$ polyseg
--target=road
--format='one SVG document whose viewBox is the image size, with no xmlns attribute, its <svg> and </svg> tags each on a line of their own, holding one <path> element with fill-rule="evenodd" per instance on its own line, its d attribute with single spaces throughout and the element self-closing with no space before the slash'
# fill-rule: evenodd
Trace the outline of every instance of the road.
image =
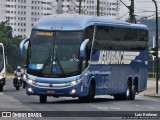
<svg viewBox="0 0 160 120">
<path fill-rule="evenodd" d="M 0 101 L 1 102 L 0 107 L 0 111 L 49 111 L 73 111 L 73 114 L 80 114 L 82 113 L 77 113 L 75 112 L 84 111 L 118 111 L 123 113 L 126 111 L 160 111 L 160 98 L 149 97 L 141 95 L 137 95 L 135 100 L 133 101 L 115 101 L 112 96 L 103 95 L 99 96 L 96 96 L 96 97 L 93 103 L 82 103 L 77 99 L 79 98 L 61 97 L 60 98 L 48 97 L 47 103 L 43 104 L 39 103 L 39 97 L 37 96 L 27 96 L 25 92 L 25 89 L 21 88 L 18 92 L 13 86 L 12 81 L 13 80 L 10 79 L 6 80 L 6 85 L 4 88 L 4 92 L 0 93 L 1 98 Z M 61 117 L 54 117 L 57 119 L 62 119 L 69 120 L 70 118 L 71 117 L 67 117 L 63 113 L 59 115 Z M 87 117 L 87 120 L 96 120 L 98 119 L 94 116 L 90 117 Z M 81 119 L 81 117 L 76 118 L 72 116 L 72 119 Z M 105 117 L 100 117 L 101 120 L 105 119 Z M 110 117 L 110 119 L 115 119 L 114 117 Z M 95 112 L 91 113 L 88 112 L 88 114 L 92 114 Z M 40 119 L 38 118 L 32 118 L 35 119 Z M 45 119 L 49 119 L 49 116 L 48 118 Z M 120 118 L 115 118 L 118 119 Z"/>
</svg>

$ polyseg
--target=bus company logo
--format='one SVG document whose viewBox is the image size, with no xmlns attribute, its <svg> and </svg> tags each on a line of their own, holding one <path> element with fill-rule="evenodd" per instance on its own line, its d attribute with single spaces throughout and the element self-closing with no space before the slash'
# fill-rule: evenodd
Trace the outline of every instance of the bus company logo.
<svg viewBox="0 0 160 120">
<path fill-rule="evenodd" d="M 53 84 L 51 83 L 50 82 L 49 87 L 53 87 Z"/>
<path fill-rule="evenodd" d="M 137 56 L 141 53 L 139 52 L 132 52 L 118 51 L 100 51 L 100 54 L 98 64 L 130 64 L 132 60 L 134 60 L 136 57 Z"/>
<path fill-rule="evenodd" d="M 12 116 L 11 112 L 2 112 L 2 117 L 12 117 L 11 114 Z"/>
</svg>

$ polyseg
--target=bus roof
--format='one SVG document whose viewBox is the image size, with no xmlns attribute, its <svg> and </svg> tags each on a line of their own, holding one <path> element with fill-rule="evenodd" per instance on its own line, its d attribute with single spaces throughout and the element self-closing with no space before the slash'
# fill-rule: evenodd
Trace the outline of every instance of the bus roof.
<svg viewBox="0 0 160 120">
<path fill-rule="evenodd" d="M 123 21 L 112 19 L 105 17 L 90 16 L 82 15 L 50 15 L 42 18 L 33 26 L 33 29 L 46 30 L 80 30 L 84 29 L 88 26 L 97 24 L 98 25 L 115 26 L 119 26 L 123 27 L 132 28 L 146 29 L 148 28 L 144 25 L 136 24 L 131 24 Z"/>
</svg>

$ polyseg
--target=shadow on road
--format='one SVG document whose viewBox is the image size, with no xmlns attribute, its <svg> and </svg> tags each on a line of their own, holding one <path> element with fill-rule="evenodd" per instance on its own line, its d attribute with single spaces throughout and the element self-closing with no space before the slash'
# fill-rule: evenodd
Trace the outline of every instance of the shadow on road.
<svg viewBox="0 0 160 120">
<path fill-rule="evenodd" d="M 77 98 L 72 98 L 74 99 L 70 98 L 72 99 L 68 98 L 64 98 L 66 99 L 61 98 L 61 99 L 58 98 L 54 99 L 53 97 L 54 101 L 50 101 L 52 100 L 45 102 L 47 103 L 43 103 L 35 102 L 31 101 L 30 104 L 78 104 L 76 103 L 80 104 L 84 103 L 85 104 L 86 103 L 87 104 L 89 103 L 81 101 Z M 108 98 L 95 98 L 94 101 L 90 102 L 93 103 L 98 103 L 107 102 L 111 102 L 112 101 L 113 103 L 114 99 Z"/>
<path fill-rule="evenodd" d="M 58 104 L 57 103 L 63 104 L 64 102 L 64 104 L 69 103 L 74 103 L 72 104 L 77 103 L 88 103 L 86 102 L 80 101 L 77 97 L 77 99 L 63 100 L 51 102 L 48 102 L 52 104 L 54 103 Z M 97 103 L 102 102 L 113 101 L 113 99 L 107 98 L 96 98 L 90 103 Z"/>
</svg>

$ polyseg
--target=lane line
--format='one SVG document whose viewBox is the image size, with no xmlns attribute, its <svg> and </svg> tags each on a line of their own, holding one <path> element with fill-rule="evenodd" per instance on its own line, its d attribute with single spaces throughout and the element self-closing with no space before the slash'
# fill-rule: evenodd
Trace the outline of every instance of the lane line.
<svg viewBox="0 0 160 120">
<path fill-rule="evenodd" d="M 134 105 L 137 106 L 141 106 L 139 105 Z"/>
<path fill-rule="evenodd" d="M 110 107 L 110 109 L 116 109 L 117 110 L 121 108 L 114 107 Z"/>
<path fill-rule="evenodd" d="M 103 110 L 107 110 L 109 108 L 103 107 L 98 107 L 97 109 Z"/>
<path fill-rule="evenodd" d="M 156 108 L 150 107 L 147 108 L 151 109 L 155 109 Z"/>
</svg>

